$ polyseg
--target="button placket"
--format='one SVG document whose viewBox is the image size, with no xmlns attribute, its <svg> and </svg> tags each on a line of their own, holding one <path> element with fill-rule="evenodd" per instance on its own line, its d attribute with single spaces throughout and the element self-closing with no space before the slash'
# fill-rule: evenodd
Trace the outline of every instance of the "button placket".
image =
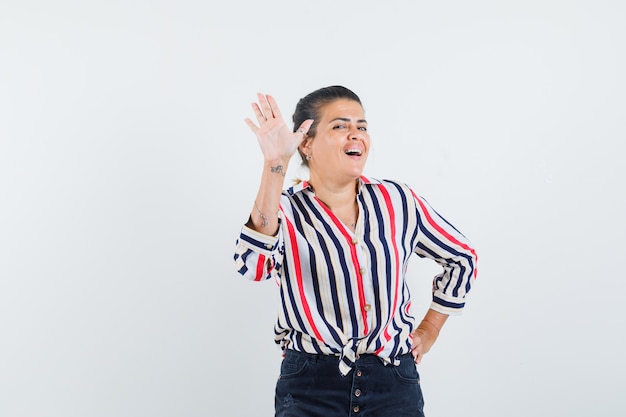
<svg viewBox="0 0 626 417">
<path fill-rule="evenodd" d="M 366 246 L 359 245 L 357 241 L 355 245 L 357 249 L 357 255 L 359 263 L 359 268 L 357 272 L 360 277 L 363 284 L 364 296 L 365 303 L 361 306 L 361 312 L 367 319 L 368 325 L 374 325 L 375 316 L 367 313 L 373 310 L 372 301 L 374 298 L 374 292 L 372 278 L 372 274 L 368 268 L 369 262 L 368 253 L 369 253 Z M 353 238 L 353 242 L 357 239 Z"/>
</svg>

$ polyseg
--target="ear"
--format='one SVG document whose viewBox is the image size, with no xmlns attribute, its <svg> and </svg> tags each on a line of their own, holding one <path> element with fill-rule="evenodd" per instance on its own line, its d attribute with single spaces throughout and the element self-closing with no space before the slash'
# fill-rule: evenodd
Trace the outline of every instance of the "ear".
<svg viewBox="0 0 626 417">
<path fill-rule="evenodd" d="M 312 141 L 312 138 L 308 136 L 302 141 L 302 142 L 299 146 L 299 150 L 305 154 L 310 154 L 310 150 Z"/>
</svg>

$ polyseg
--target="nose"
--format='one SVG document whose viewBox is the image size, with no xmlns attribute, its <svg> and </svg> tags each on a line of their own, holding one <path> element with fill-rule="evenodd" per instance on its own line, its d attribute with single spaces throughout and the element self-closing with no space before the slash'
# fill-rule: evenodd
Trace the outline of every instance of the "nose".
<svg viewBox="0 0 626 417">
<path fill-rule="evenodd" d="M 357 140 L 362 139 L 364 135 L 363 134 L 364 132 L 362 131 L 357 127 L 350 129 L 349 135 L 349 139 L 353 140 Z"/>
</svg>

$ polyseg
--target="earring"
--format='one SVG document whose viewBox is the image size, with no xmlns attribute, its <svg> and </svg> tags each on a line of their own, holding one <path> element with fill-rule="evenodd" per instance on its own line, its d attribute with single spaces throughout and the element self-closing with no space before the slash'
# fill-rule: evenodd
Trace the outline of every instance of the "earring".
<svg viewBox="0 0 626 417">
<path fill-rule="evenodd" d="M 305 157 L 305 158 L 307 161 L 311 160 L 311 156 L 307 154 Z"/>
</svg>

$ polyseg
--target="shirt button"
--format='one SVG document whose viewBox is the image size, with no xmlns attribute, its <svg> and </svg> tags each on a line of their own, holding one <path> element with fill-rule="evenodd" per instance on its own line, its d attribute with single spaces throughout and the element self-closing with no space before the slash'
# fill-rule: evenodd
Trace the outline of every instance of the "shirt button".
<svg viewBox="0 0 626 417">
<path fill-rule="evenodd" d="M 360 397 L 361 395 L 361 391 L 358 389 L 357 389 L 354 394 L 355 394 L 356 397 Z"/>
<path fill-rule="evenodd" d="M 371 306 L 370 304 L 366 304 L 364 307 L 365 312 L 366 311 L 370 311 L 371 310 Z"/>
<path fill-rule="evenodd" d="M 359 271 L 361 275 L 365 274 L 366 270 L 366 269 L 362 267 L 362 268 L 359 269 Z"/>
<path fill-rule="evenodd" d="M 352 244 L 357 244 L 358 242 L 358 241 L 356 237 L 353 237 L 352 240 Z"/>
<path fill-rule="evenodd" d="M 358 370 L 356 374 L 358 376 L 356 377 L 361 377 L 362 375 L 362 371 L 360 370 Z"/>
<path fill-rule="evenodd" d="M 359 406 L 355 406 L 353 409 L 354 412 L 357 413 L 358 413 L 360 409 Z"/>
<path fill-rule="evenodd" d="M 272 249 L 273 245 L 269 244 L 265 244 L 265 248 L 269 250 Z"/>
</svg>

